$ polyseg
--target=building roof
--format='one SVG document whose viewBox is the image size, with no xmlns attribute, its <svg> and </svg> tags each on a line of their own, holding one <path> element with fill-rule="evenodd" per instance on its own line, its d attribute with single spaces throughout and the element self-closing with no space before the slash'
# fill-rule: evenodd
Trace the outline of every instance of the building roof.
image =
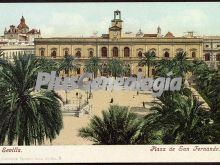
<svg viewBox="0 0 220 165">
<path fill-rule="evenodd" d="M 173 38 L 174 37 L 173 33 L 169 32 L 164 36 L 168 38 Z"/>
<path fill-rule="evenodd" d="M 20 18 L 20 24 L 16 27 L 20 30 L 24 28 L 30 28 L 26 25 L 24 17 L 22 16 L 21 20 Z"/>
<path fill-rule="evenodd" d="M 102 34 L 102 36 L 100 37 L 105 38 L 109 38 L 109 34 Z"/>
<path fill-rule="evenodd" d="M 40 34 L 40 31 L 37 31 L 37 29 L 33 29 L 29 31 L 28 30 L 27 34 Z"/>
<path fill-rule="evenodd" d="M 110 30 L 121 30 L 121 28 L 117 26 L 113 26 L 108 29 Z"/>
<path fill-rule="evenodd" d="M 144 37 L 157 37 L 157 34 L 144 34 L 143 38 Z"/>
</svg>

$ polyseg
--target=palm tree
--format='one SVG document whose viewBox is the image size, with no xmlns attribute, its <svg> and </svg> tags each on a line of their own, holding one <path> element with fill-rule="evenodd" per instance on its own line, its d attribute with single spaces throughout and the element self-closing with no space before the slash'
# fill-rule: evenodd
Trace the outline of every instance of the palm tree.
<svg viewBox="0 0 220 165">
<path fill-rule="evenodd" d="M 138 120 L 137 116 L 133 113 L 130 113 L 127 107 L 122 107 L 115 105 L 111 106 L 108 111 L 102 111 L 102 117 L 95 116 L 94 115 L 90 121 L 90 124 L 86 127 L 80 129 L 79 131 L 79 135 L 80 137 L 88 139 L 92 141 L 96 144 L 106 144 L 110 145 L 115 144 L 137 144 L 141 143 L 140 139 L 141 135 L 140 131 L 142 124 L 141 120 Z"/>
<path fill-rule="evenodd" d="M 173 72 L 174 72 L 176 76 L 181 76 L 184 80 L 186 73 L 188 73 L 190 71 L 191 67 L 191 63 L 186 56 L 186 52 L 178 52 L 175 57 L 174 57 L 172 61 L 173 61 Z"/>
<path fill-rule="evenodd" d="M 68 77 L 69 77 L 69 72 L 73 70 L 76 70 L 77 69 L 77 65 L 75 64 L 75 60 L 73 56 L 69 55 L 65 55 L 62 61 L 61 62 L 59 67 L 59 71 L 64 70 Z"/>
<path fill-rule="evenodd" d="M 198 102 L 194 96 L 188 94 L 186 95 L 176 92 L 171 96 L 167 95 L 161 99 L 161 102 L 155 102 L 153 107 L 150 109 L 154 112 L 146 117 L 149 119 L 149 117 L 158 128 L 159 126 L 163 133 L 163 143 L 190 144 L 207 143 L 211 143 L 211 132 L 208 130 L 212 127 L 209 123 L 210 119 L 208 113 L 201 107 L 202 103 Z"/>
<path fill-rule="evenodd" d="M 220 105 L 220 88 L 218 84 L 220 83 L 220 71 L 218 70 L 212 69 L 207 66 L 208 65 L 203 62 L 198 62 L 198 61 L 193 63 L 194 67 L 196 67 L 193 71 L 193 76 L 195 80 L 196 85 L 195 87 L 203 98 L 207 103 L 211 109 L 211 110 L 214 114 L 219 109 Z"/>
<path fill-rule="evenodd" d="M 101 69 L 100 60 L 98 57 L 91 57 L 85 64 L 85 71 L 93 73 L 93 77 L 96 78 L 97 76 L 98 71 Z"/>
<path fill-rule="evenodd" d="M 115 77 L 116 80 L 116 77 L 122 75 L 124 71 L 124 65 L 122 60 L 114 58 L 113 58 L 107 61 L 107 69 L 110 74 Z"/>
<path fill-rule="evenodd" d="M 53 59 L 49 59 L 45 57 L 42 57 L 38 59 L 38 64 L 40 67 L 41 71 L 46 72 L 57 71 L 59 68 L 58 62 L 57 64 Z"/>
<path fill-rule="evenodd" d="M 170 72 L 171 71 L 172 71 L 173 64 L 171 60 L 169 59 L 163 59 L 159 60 L 155 66 L 156 70 L 156 75 L 154 76 L 159 77 L 164 77 L 168 76 L 166 74 Z"/>
<path fill-rule="evenodd" d="M 44 143 L 45 138 L 51 141 L 56 138 L 63 126 L 62 115 L 60 107 L 60 100 L 59 96 L 52 91 L 48 91 L 44 89 L 37 91 L 34 90 L 34 87 L 37 76 L 38 71 L 41 71 L 42 67 L 38 65 L 38 61 L 32 55 L 28 55 L 20 56 L 20 55 L 17 57 L 14 56 L 14 62 L 12 63 L 9 61 L 4 60 L 0 60 L 0 66 L 3 68 L 0 72 L 0 88 L 3 89 L 4 97 L 0 97 L 0 101 L 1 105 L 0 110 L 0 144 L 3 145 L 7 141 L 8 145 L 12 145 L 15 141 L 19 145 L 23 145 L 40 144 Z"/>
<path fill-rule="evenodd" d="M 146 67 L 147 65 L 148 69 L 148 78 L 150 75 L 150 67 L 154 65 L 155 63 L 156 56 L 155 52 L 151 51 L 153 52 L 147 51 L 149 52 L 144 53 L 144 56 L 139 63 L 140 66 L 145 66 Z"/>
<path fill-rule="evenodd" d="M 168 59 L 163 59 L 157 62 L 156 66 L 156 70 L 157 76 L 165 76 L 166 78 L 166 74 L 171 71 L 173 72 L 173 76 L 171 77 L 177 77 L 181 76 L 183 79 L 183 83 L 185 78 L 186 73 L 190 72 L 191 70 L 191 63 L 186 56 L 186 53 L 184 52 L 178 52 L 174 58 L 172 60 Z"/>
</svg>

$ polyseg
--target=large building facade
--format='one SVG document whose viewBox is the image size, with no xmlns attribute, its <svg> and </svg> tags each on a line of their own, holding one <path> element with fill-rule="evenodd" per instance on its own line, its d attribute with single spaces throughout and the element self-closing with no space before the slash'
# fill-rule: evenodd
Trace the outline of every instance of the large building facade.
<svg viewBox="0 0 220 165">
<path fill-rule="evenodd" d="M 205 36 L 203 40 L 203 44 L 204 46 L 203 50 L 204 54 L 204 61 L 206 61 L 206 63 L 210 66 L 214 68 L 219 68 L 220 66 L 220 37 L 218 36 Z"/>
<path fill-rule="evenodd" d="M 163 36 L 161 33 L 160 27 L 157 28 L 157 33 L 153 34 L 144 34 L 141 30 L 134 36 L 130 37 L 123 32 L 123 21 L 121 18 L 121 11 L 115 11 L 113 20 L 111 22 L 111 26 L 108 34 L 104 34 L 100 37 L 82 38 L 39 38 L 35 39 L 35 52 L 36 56 L 40 57 L 44 56 L 50 58 L 56 59 L 58 60 L 63 58 L 67 54 L 75 56 L 77 62 L 79 66 L 79 68 L 76 72 L 71 74 L 80 74 L 83 72 L 85 61 L 94 56 L 99 57 L 102 61 L 103 69 L 100 74 L 105 74 L 105 69 L 106 63 L 109 58 L 117 58 L 122 59 L 129 69 L 129 74 L 136 74 L 139 70 L 146 74 L 147 68 L 138 66 L 138 64 L 142 57 L 144 52 L 150 51 L 154 51 L 159 59 L 164 58 L 173 58 L 177 52 L 184 51 L 186 52 L 189 59 L 203 59 L 203 39 L 191 36 L 185 37 L 176 37 L 170 32 Z M 152 73 L 154 72 L 154 68 L 150 68 Z"/>
</svg>

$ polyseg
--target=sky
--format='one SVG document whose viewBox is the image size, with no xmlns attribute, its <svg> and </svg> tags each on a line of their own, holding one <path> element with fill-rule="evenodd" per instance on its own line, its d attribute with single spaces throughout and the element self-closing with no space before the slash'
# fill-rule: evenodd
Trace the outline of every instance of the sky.
<svg viewBox="0 0 220 165">
<path fill-rule="evenodd" d="M 17 4 L 13 3 L 4 4 L 0 4 L 0 15 L 1 19 L 0 24 L 0 36 L 3 35 L 5 27 L 8 29 L 10 25 L 18 25 L 22 15 L 22 13 L 26 20 L 26 24 L 31 28 L 40 29 L 43 37 L 67 37 L 92 36 L 94 32 L 98 32 L 99 36 L 104 33 L 108 33 L 108 29 L 113 18 L 115 10 L 120 10 L 121 12 L 123 22 L 123 31 L 125 32 L 129 31 L 136 33 L 141 28 L 144 33 L 156 33 L 157 26 L 161 26 L 162 34 L 164 35 L 169 31 L 173 33 L 176 36 L 183 36 L 188 31 L 195 31 L 197 35 L 220 35 L 220 2 L 163 2 L 151 2 L 123 3 L 21 3 Z"/>
</svg>

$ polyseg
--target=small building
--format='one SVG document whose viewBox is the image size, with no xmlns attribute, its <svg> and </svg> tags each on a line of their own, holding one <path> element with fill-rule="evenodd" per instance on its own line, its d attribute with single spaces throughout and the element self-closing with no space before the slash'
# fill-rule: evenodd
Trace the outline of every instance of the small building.
<svg viewBox="0 0 220 165">
<path fill-rule="evenodd" d="M 10 39 L 8 40 L 12 39 L 20 41 L 33 42 L 34 40 L 34 38 L 39 38 L 41 37 L 41 33 L 40 30 L 34 29 L 36 28 L 30 29 L 29 30 L 29 26 L 26 24 L 25 19 L 22 15 L 22 19 L 21 17 L 20 22 L 18 26 L 17 27 L 14 25 L 10 25 L 9 29 L 5 28 L 4 34 L 3 38 L 6 39 Z"/>
</svg>

